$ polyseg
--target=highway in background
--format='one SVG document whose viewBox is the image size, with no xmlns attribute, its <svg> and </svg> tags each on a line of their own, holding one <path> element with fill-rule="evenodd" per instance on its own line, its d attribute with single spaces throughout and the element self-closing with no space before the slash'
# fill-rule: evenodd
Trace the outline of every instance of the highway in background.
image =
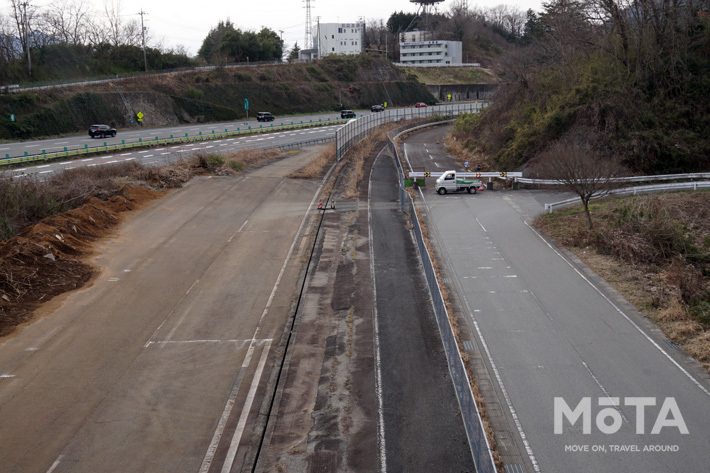
<svg viewBox="0 0 710 473">
<path fill-rule="evenodd" d="M 183 159 L 188 159 L 198 152 L 219 154 L 249 149 L 263 149 L 288 147 L 301 142 L 305 146 L 332 139 L 336 130 L 344 124 L 282 131 L 263 134 L 246 135 L 238 137 L 193 142 L 180 145 L 147 147 L 115 153 L 101 154 L 73 159 L 60 159 L 23 166 L 10 168 L 4 171 L 10 176 L 35 175 L 41 179 L 66 169 L 96 166 L 118 163 L 134 160 L 146 166 L 156 166 L 168 164 Z"/>
<path fill-rule="evenodd" d="M 328 126 L 342 126 L 348 120 L 342 120 L 339 113 L 283 117 L 278 117 L 272 122 L 257 122 L 255 119 L 205 124 L 185 124 L 155 128 L 148 128 L 134 127 L 125 129 L 117 128 L 117 137 L 91 138 L 88 134 L 89 123 L 85 132 L 77 136 L 67 136 L 56 138 L 18 142 L 0 143 L 0 158 L 11 157 L 19 157 L 25 154 L 32 155 L 47 153 L 96 147 L 101 146 L 105 143 L 110 146 L 124 143 L 132 143 L 141 141 L 147 143 L 157 138 L 164 139 L 171 137 L 206 137 L 213 134 L 242 131 L 251 129 L 253 134 L 245 136 L 245 140 L 261 131 L 266 132 L 283 126 L 319 123 Z M 358 111 L 358 117 L 372 112 Z M 294 131 L 305 131 L 297 129 Z"/>
<path fill-rule="evenodd" d="M 416 198 L 425 217 L 447 285 L 454 295 L 459 311 L 475 336 L 470 346 L 486 360 L 486 368 L 497 387 L 497 397 L 486 402 L 506 410 L 511 429 L 526 454 L 525 468 L 529 471 L 556 472 L 707 472 L 710 459 L 710 380 L 703 368 L 666 339 L 660 331 L 583 264 L 557 248 L 530 226 L 531 217 L 544 212 L 543 201 L 550 196 L 536 191 L 489 190 L 474 194 L 436 195 L 432 179 Z M 413 166 L 436 173 L 457 166 L 440 147 L 442 130 L 431 130 L 406 139 L 406 159 Z M 560 428 L 555 426 L 556 411 Z"/>
</svg>

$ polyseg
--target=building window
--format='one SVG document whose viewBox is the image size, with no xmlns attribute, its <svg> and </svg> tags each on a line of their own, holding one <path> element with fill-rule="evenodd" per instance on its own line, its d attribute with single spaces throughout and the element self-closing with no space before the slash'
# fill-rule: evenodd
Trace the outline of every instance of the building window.
<svg viewBox="0 0 710 473">
<path fill-rule="evenodd" d="M 332 49 L 333 53 L 335 50 L 334 46 Z"/>
</svg>

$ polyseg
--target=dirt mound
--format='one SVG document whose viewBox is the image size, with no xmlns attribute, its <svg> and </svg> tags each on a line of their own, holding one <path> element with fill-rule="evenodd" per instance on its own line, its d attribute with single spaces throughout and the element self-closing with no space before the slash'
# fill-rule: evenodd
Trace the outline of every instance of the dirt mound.
<svg viewBox="0 0 710 473">
<path fill-rule="evenodd" d="M 84 261 L 96 240 L 108 234 L 121 220 L 121 213 L 135 209 L 163 194 L 146 188 L 125 186 L 115 195 L 105 201 L 92 197 L 82 207 L 49 217 L 25 229 L 13 238 L 1 244 L 0 249 L 0 337 L 10 332 L 18 325 L 30 319 L 34 310 L 42 303 L 57 295 L 79 288 L 91 279 L 95 269 Z"/>
</svg>

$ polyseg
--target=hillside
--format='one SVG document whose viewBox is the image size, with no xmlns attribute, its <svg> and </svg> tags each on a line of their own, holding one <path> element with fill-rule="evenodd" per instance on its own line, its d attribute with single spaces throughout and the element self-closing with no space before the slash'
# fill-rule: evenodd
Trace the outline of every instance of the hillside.
<svg viewBox="0 0 710 473">
<path fill-rule="evenodd" d="M 353 57 L 332 57 L 310 64 L 292 64 L 224 69 L 143 77 L 93 85 L 62 88 L 0 96 L 0 139 L 25 139 L 83 132 L 93 123 L 106 123 L 121 129 L 137 125 L 131 122 L 139 111 L 143 114 L 143 126 L 151 127 L 187 123 L 245 119 L 244 98 L 249 100 L 250 117 L 263 109 L 278 115 L 308 113 L 338 110 L 341 96 L 344 108 L 361 109 L 376 103 L 388 102 L 395 106 L 407 106 L 419 101 L 430 102 L 434 100 L 425 85 L 382 58 L 366 55 Z M 8 120 L 13 113 L 17 121 Z"/>
<path fill-rule="evenodd" d="M 599 19 L 590 18 L 580 5 L 559 1 L 546 4 L 544 13 L 529 18 L 520 50 L 508 52 L 504 60 L 503 87 L 496 97 L 496 102 L 479 117 L 464 117 L 458 120 L 455 135 L 457 141 L 496 166 L 511 169 L 530 167 L 558 142 L 621 163 L 629 172 L 649 174 L 707 171 L 710 167 L 710 105 L 707 94 L 710 71 L 710 17 L 706 12 L 684 7 L 676 10 L 666 6 L 658 12 L 673 26 L 656 29 L 651 18 L 642 15 L 636 24 L 612 12 L 616 2 L 600 3 Z"/>
</svg>

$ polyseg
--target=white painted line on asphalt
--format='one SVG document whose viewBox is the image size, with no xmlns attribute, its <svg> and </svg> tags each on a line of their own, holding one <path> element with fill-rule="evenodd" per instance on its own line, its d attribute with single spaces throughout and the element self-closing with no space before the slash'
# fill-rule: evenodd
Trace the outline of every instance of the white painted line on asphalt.
<svg viewBox="0 0 710 473">
<path fill-rule="evenodd" d="M 57 145 L 66 144 L 69 142 L 56 142 L 53 144 Z"/>
<path fill-rule="evenodd" d="M 163 152 L 165 153 L 160 153 L 160 155 L 167 155 L 171 153 L 168 152 Z"/>
<path fill-rule="evenodd" d="M 270 350 L 271 342 L 268 341 L 261 354 L 253 380 L 249 390 L 245 404 L 243 408 L 234 434 L 221 471 L 223 473 L 228 473 L 231 471 L 240 441 L 245 428 L 247 419 L 252 406 L 265 364 Z"/>
<path fill-rule="evenodd" d="M 386 473 L 386 451 L 383 398 L 382 385 L 381 360 L 379 330 L 378 313 L 376 304 L 373 304 L 374 326 L 374 340 L 375 350 L 376 372 L 375 385 L 376 383 L 376 394 L 378 401 L 378 433 L 379 465 L 381 473 Z M 372 246 L 373 237 L 372 230 L 371 190 L 373 165 L 370 171 L 368 182 L 368 245 L 370 253 L 370 269 L 372 281 L 373 300 L 377 301 L 375 269 L 374 266 L 374 252 Z M 405 145 L 405 157 L 406 155 L 406 143 Z"/>
<path fill-rule="evenodd" d="M 41 145 L 39 144 L 28 144 L 24 146 L 27 148 L 39 147 Z"/>
<path fill-rule="evenodd" d="M 59 455 L 59 456 L 57 459 L 47 471 L 47 473 L 52 473 L 60 463 L 64 455 Z"/>
<path fill-rule="evenodd" d="M 45 171 L 40 171 L 39 174 L 48 173 L 55 172 L 52 170 L 49 170 Z"/>
<path fill-rule="evenodd" d="M 26 351 L 36 351 L 53 336 L 54 336 L 61 327 L 62 326 L 58 326 L 53 329 L 47 334 L 43 337 L 38 340 L 34 345 L 29 347 L 24 350 Z"/>
<path fill-rule="evenodd" d="M 610 402 L 610 406 L 614 407 L 614 408 L 620 415 L 623 420 L 627 423 L 629 423 L 629 421 L 622 411 L 618 408 L 619 406 L 618 398 L 616 398 L 616 403 L 613 398 L 608 391 L 594 374 L 584 360 L 580 360 L 582 364 L 586 370 L 604 394 L 606 395 Z"/>
<path fill-rule="evenodd" d="M 0 150 L 8 150 L 11 148 L 9 147 L 2 147 L 4 148 L 0 148 Z"/>
<path fill-rule="evenodd" d="M 41 166 L 36 166 L 36 168 L 45 168 L 51 166 L 49 165 L 39 165 Z"/>
<path fill-rule="evenodd" d="M 151 344 L 159 331 L 163 326 L 168 319 L 172 316 L 176 309 L 182 302 L 190 292 L 193 288 L 200 281 L 197 278 L 190 287 L 173 308 L 167 316 L 156 329 L 144 346 L 145 349 Z M 175 328 L 171 332 L 171 334 L 174 333 Z M 167 338 L 168 339 L 170 338 L 170 334 Z"/>
<path fill-rule="evenodd" d="M 155 155 L 150 154 L 152 155 L 146 155 L 142 157 L 144 158 L 152 157 Z"/>
<path fill-rule="evenodd" d="M 623 316 L 640 334 L 656 348 L 674 365 L 700 389 L 706 395 L 710 396 L 710 392 L 686 370 L 668 353 L 657 343 L 623 311 L 608 297 L 566 258 L 541 235 L 538 231 L 531 227 L 527 221 L 524 223 L 559 257 L 569 266 L 586 282 L 614 308 L 616 312 Z"/>
<path fill-rule="evenodd" d="M 249 220 L 247 219 L 232 236 L 228 239 L 228 243 L 231 242 L 234 237 L 237 233 L 240 233 L 247 224 Z"/>
<path fill-rule="evenodd" d="M 139 154 L 147 153 L 149 151 L 145 150 L 143 151 L 138 151 L 138 155 Z"/>
<path fill-rule="evenodd" d="M 475 217 L 476 222 L 477 222 L 484 232 L 487 232 L 486 228 L 484 227 L 477 217 Z"/>
<path fill-rule="evenodd" d="M 125 153 L 123 154 L 118 155 L 120 156 L 128 156 L 132 154 L 133 153 Z"/>
<path fill-rule="evenodd" d="M 92 158 L 88 158 L 86 159 L 79 160 L 82 162 L 86 162 L 91 161 L 94 159 Z"/>
<path fill-rule="evenodd" d="M 164 148 L 159 148 L 154 151 L 162 151 L 166 149 Z"/>
<path fill-rule="evenodd" d="M 103 163 L 106 164 L 116 163 L 119 161 L 117 160 L 112 160 L 114 161 L 110 161 Z"/>
<path fill-rule="evenodd" d="M 12 378 L 16 376 L 12 374 L 0 374 L 0 378 Z"/>
</svg>

